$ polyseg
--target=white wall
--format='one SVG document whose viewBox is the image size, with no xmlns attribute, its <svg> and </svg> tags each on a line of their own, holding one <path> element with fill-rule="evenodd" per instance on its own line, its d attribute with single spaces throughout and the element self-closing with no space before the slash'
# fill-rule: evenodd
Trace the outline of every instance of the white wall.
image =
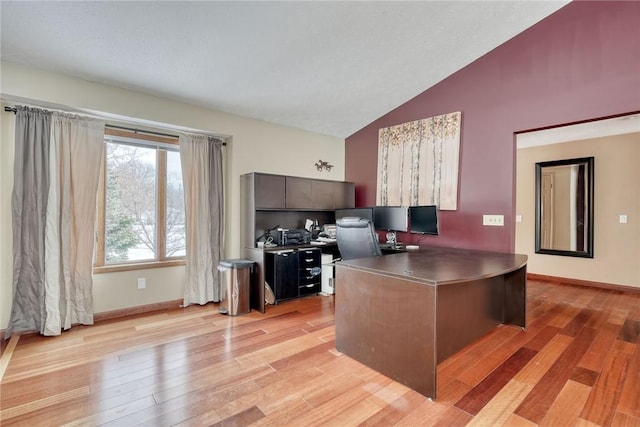
<svg viewBox="0 0 640 427">
<path fill-rule="evenodd" d="M 515 252 L 529 255 L 527 271 L 531 273 L 640 288 L 640 167 L 640 132 L 623 135 L 595 138 L 517 150 L 517 190 L 516 213 L 522 216 L 522 222 L 516 224 Z M 579 258 L 535 253 L 535 162 L 594 156 L 594 258 Z M 627 224 L 621 224 L 618 217 L 625 213 L 628 218 Z"/>
<path fill-rule="evenodd" d="M 226 235 L 225 250 L 227 259 L 240 257 L 240 216 L 239 175 L 256 171 L 337 180 L 344 180 L 344 140 L 229 114 L 101 84 L 3 62 L 0 66 L 0 90 L 4 100 L 29 102 L 52 106 L 59 105 L 69 109 L 93 111 L 114 117 L 122 124 L 154 122 L 167 129 L 195 129 L 210 133 L 229 136 L 226 152 Z M 94 308 L 97 313 L 182 298 L 184 267 L 173 267 L 126 272 L 98 274 L 94 276 Z M 6 328 L 10 315 L 12 292 L 11 194 L 13 175 L 14 115 L 1 111 L 0 174 L 0 323 L 0 329 Z M 319 159 L 328 161 L 335 166 L 329 171 L 318 172 L 313 164 Z M 147 277 L 147 289 L 136 290 L 137 277 Z"/>
</svg>

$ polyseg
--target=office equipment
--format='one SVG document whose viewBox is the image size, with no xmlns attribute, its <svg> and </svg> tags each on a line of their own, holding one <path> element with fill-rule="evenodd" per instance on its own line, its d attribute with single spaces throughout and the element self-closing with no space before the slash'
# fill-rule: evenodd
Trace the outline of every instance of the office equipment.
<svg viewBox="0 0 640 427">
<path fill-rule="evenodd" d="M 408 208 L 409 224 L 410 233 L 438 235 L 437 206 L 435 205 L 426 205 L 424 206 L 413 206 Z"/>
<path fill-rule="evenodd" d="M 284 246 L 299 245 L 308 244 L 311 239 L 311 234 L 309 231 L 302 229 L 293 229 L 293 230 L 281 228 L 271 232 L 273 238 L 273 242 L 278 246 Z"/>
<path fill-rule="evenodd" d="M 437 364 L 501 324 L 526 326 L 526 255 L 497 253 L 449 248 L 424 249 L 388 256 L 336 262 L 335 336 L 336 348 L 343 353 L 428 397 L 435 398 Z"/>
<path fill-rule="evenodd" d="M 347 260 L 359 258 L 381 256 L 382 254 L 378 244 L 373 226 L 370 220 L 362 218 L 352 217 L 347 217 L 336 220 L 337 232 L 337 242 L 340 255 L 343 260 Z"/>
<path fill-rule="evenodd" d="M 407 207 L 377 206 L 373 208 L 373 223 L 376 229 L 398 232 L 396 231 L 407 232 Z"/>
</svg>

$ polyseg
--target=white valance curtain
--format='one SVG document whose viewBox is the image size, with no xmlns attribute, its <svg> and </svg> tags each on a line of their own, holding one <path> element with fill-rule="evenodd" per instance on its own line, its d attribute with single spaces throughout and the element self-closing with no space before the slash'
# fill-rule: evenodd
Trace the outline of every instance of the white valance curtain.
<svg viewBox="0 0 640 427">
<path fill-rule="evenodd" d="M 6 334 L 7 339 L 13 332 L 38 331 L 45 335 L 58 335 L 74 323 L 93 324 L 92 269 L 97 186 L 104 147 L 104 121 L 19 106 L 16 112 L 16 125 L 14 171 L 14 189 L 12 195 L 13 244 L 14 261 L 13 270 L 13 303 L 10 321 Z"/>
<path fill-rule="evenodd" d="M 186 221 L 186 255 L 184 305 L 196 303 L 201 305 L 211 301 L 220 302 L 220 286 L 217 267 L 223 256 L 224 232 L 223 168 L 222 151 L 223 142 L 210 136 L 185 134 L 180 136 L 180 155 L 182 168 Z"/>
</svg>

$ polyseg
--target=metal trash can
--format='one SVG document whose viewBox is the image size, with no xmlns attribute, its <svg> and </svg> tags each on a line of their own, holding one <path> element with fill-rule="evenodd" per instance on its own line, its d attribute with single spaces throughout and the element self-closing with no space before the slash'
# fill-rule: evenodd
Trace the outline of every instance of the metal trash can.
<svg viewBox="0 0 640 427">
<path fill-rule="evenodd" d="M 221 291 L 221 297 L 219 309 L 220 313 L 226 314 L 234 316 L 249 313 L 250 311 L 250 281 L 255 262 L 249 260 L 241 259 L 221 260 L 217 268 L 219 272 Z"/>
</svg>

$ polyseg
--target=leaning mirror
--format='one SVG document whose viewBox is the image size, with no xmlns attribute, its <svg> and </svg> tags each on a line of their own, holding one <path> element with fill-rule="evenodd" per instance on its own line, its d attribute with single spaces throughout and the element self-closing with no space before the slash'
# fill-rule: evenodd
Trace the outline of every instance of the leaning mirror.
<svg viewBox="0 0 640 427">
<path fill-rule="evenodd" d="M 542 162 L 536 163 L 536 253 L 593 258 L 593 229 L 594 157 L 580 158 Z"/>
</svg>

